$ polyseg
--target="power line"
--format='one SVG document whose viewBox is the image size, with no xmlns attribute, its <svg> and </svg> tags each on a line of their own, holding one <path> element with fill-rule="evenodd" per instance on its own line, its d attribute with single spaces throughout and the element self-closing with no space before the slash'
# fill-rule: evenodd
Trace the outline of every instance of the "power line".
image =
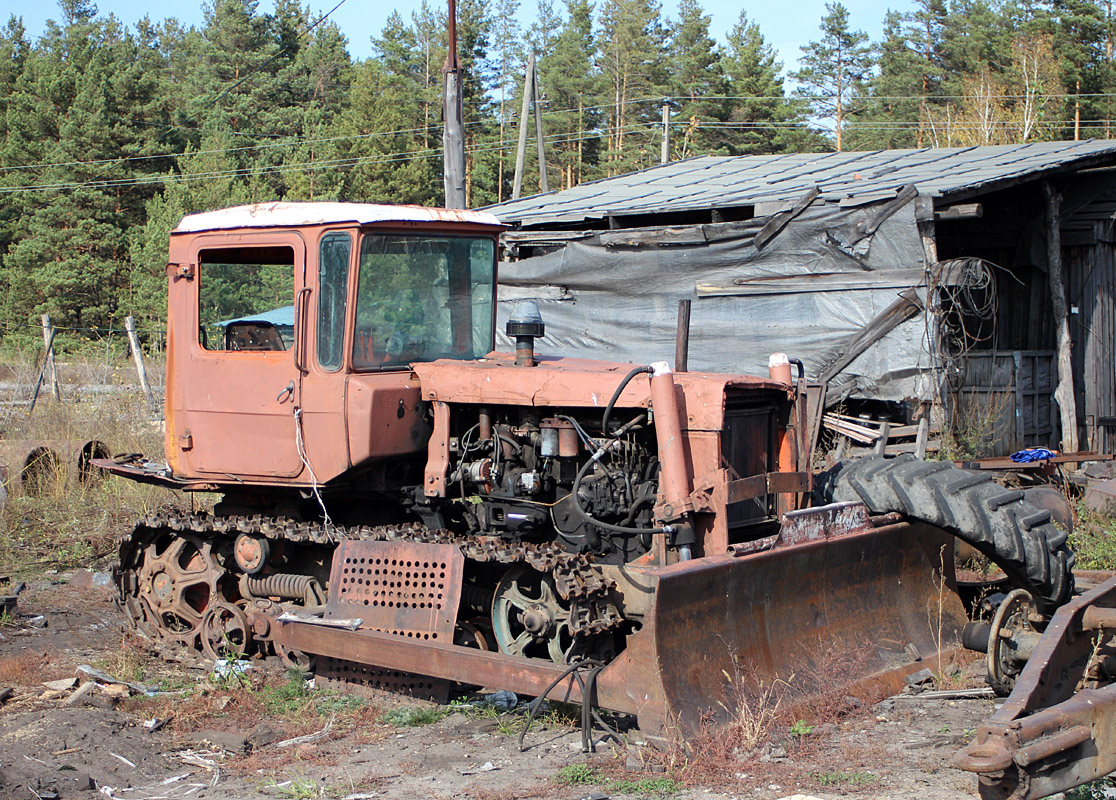
<svg viewBox="0 0 1116 800">
<path fill-rule="evenodd" d="M 34 184 L 12 187 L 0 187 L 0 194 L 10 194 L 18 192 L 35 192 L 58 191 L 87 188 L 91 189 L 192 182 L 246 176 L 260 171 L 256 165 L 202 173 L 171 175 L 154 175 L 135 178 L 107 179 L 46 184 Z M 321 170 L 333 167 L 341 168 L 367 164 L 391 163 L 413 159 L 425 159 L 438 157 L 441 153 L 440 147 L 386 154 L 274 165 L 264 168 L 262 172 L 280 174 L 300 171 Z M 570 143 L 598 139 L 621 132 L 625 133 L 654 132 L 650 127 L 640 124 L 634 124 L 618 128 L 610 128 L 605 131 L 587 131 L 579 136 L 560 134 L 544 137 L 544 141 L 554 144 Z M 516 145 L 510 139 L 505 141 L 472 145 L 466 149 L 471 154 L 514 150 Z"/>
<path fill-rule="evenodd" d="M 147 161 L 186 158 L 203 155 L 256 151 L 323 143 L 358 140 L 412 134 L 440 134 L 441 126 L 427 126 L 358 134 L 305 138 L 293 138 L 287 141 L 183 152 L 64 162 L 45 162 L 0 167 L 0 173 L 37 169 L 80 166 L 114 165 Z M 653 96 L 583 107 L 544 110 L 543 116 L 558 116 L 576 112 L 589 112 L 649 104 L 659 105 L 665 101 L 680 100 L 690 103 L 712 100 L 788 101 L 794 99 L 811 100 L 824 99 L 819 95 L 804 97 L 733 95 L 711 95 L 698 98 L 684 98 Z M 980 99 L 1006 100 L 1015 99 L 1041 100 L 1075 98 L 1116 98 L 1116 93 L 1060 94 L 1049 93 L 1041 95 L 1004 94 L 1000 95 L 982 95 Z M 893 100 L 939 101 L 973 99 L 962 95 L 912 95 L 908 96 L 874 96 L 866 98 L 862 102 Z M 214 99 L 213 103 L 241 84 L 285 51 L 280 51 Z M 744 123 L 711 121 L 701 123 L 699 127 L 735 127 Z M 766 125 L 791 127 L 802 124 L 799 120 L 783 123 L 765 123 Z M 1043 125 L 1071 124 L 1072 121 L 1044 120 Z M 488 124 L 488 120 L 465 123 L 467 127 L 476 127 Z M 266 134 L 244 131 L 230 132 L 246 136 L 262 136 Z M 328 13 L 332 13 L 347 0 L 342 0 Z M 302 35 L 324 20 L 324 15 Z"/>
</svg>

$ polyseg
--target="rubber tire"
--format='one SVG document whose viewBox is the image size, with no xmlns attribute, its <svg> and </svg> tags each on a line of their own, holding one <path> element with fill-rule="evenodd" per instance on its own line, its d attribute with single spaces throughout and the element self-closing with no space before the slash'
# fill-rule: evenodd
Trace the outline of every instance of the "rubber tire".
<svg viewBox="0 0 1116 800">
<path fill-rule="evenodd" d="M 999 566 L 1014 585 L 1031 593 L 1041 613 L 1048 615 L 1072 597 L 1074 588 L 1072 567 L 1076 558 L 1067 545 L 1067 534 L 1052 523 L 1051 513 L 1025 502 L 1021 491 L 1004 489 L 989 476 L 978 471 L 958 469 L 948 462 L 925 462 L 909 454 L 890 459 L 877 455 L 839 463 L 816 478 L 815 499 L 824 502 L 862 501 L 873 515 L 894 512 L 942 529 L 968 543 Z"/>
</svg>

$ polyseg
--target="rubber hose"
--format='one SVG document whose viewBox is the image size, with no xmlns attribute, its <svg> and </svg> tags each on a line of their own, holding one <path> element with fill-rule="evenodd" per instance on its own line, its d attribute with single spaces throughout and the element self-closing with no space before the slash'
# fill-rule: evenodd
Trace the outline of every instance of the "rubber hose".
<svg viewBox="0 0 1116 800">
<path fill-rule="evenodd" d="M 643 374 L 650 374 L 654 372 L 653 368 L 649 366 L 641 366 L 633 369 L 627 374 L 618 386 L 605 408 L 602 420 L 602 430 L 605 436 L 608 437 L 608 422 L 615 405 L 624 390 L 628 384 L 636 375 Z"/>
</svg>

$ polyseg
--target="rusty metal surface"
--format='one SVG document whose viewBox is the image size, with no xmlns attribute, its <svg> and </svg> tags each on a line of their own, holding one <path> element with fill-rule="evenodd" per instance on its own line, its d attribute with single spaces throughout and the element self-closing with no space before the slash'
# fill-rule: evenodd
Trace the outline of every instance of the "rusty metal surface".
<svg viewBox="0 0 1116 800">
<path fill-rule="evenodd" d="M 392 670 L 407 671 L 421 667 L 423 674 L 465 684 L 504 688 L 521 694 L 538 695 L 552 681 L 565 671 L 565 667 L 543 660 L 532 660 L 430 640 L 406 640 L 390 634 L 367 630 L 347 631 L 295 621 L 282 620 L 276 626 L 275 639 L 289 648 Z M 613 676 L 617 671 L 615 661 L 602 674 L 597 686 L 601 706 L 633 714 L 637 709 L 619 688 Z M 551 696 L 576 702 L 581 696 L 573 677 L 559 686 Z"/>
<path fill-rule="evenodd" d="M 658 571 L 658 588 L 651 623 L 651 654 L 646 663 L 630 663 L 630 687 L 637 692 L 648 683 L 656 683 L 661 696 L 662 723 L 676 717 L 687 730 L 696 730 L 705 713 L 724 718 L 733 698 L 726 696 L 725 673 L 751 681 L 795 678 L 795 689 L 809 694 L 812 680 L 854 686 L 875 675 L 882 679 L 874 688 L 898 689 L 910 661 L 906 647 L 912 643 L 932 667 L 937 645 L 930 619 L 937 620 L 939 598 L 942 603 L 942 647 L 955 648 L 967 616 L 950 586 L 953 560 L 947 558 L 944 584 L 936 572 L 942 547 L 952 547 L 952 538 L 934 528 L 898 524 L 834 536 L 822 538 L 739 557 L 712 557 L 676 564 Z M 650 708 L 641 718 L 641 726 L 652 724 Z M 840 514 L 856 514 L 853 509 L 841 509 Z"/>
<path fill-rule="evenodd" d="M 514 356 L 494 352 L 483 360 L 468 362 L 442 360 L 412 365 L 412 369 L 421 382 L 423 399 L 450 402 L 539 406 L 604 408 L 612 394 L 630 369 L 631 364 L 540 356 L 536 367 L 515 367 Z M 721 430 L 725 389 L 735 387 L 754 390 L 770 389 L 785 392 L 786 386 L 762 377 L 689 372 L 676 374 L 673 379 L 680 390 L 680 406 L 687 430 Z M 650 381 L 632 380 L 617 402 L 617 408 L 646 408 L 650 401 Z"/>
<path fill-rule="evenodd" d="M 389 633 L 403 638 L 451 642 L 460 600 L 464 558 L 458 547 L 448 544 L 432 544 L 398 541 L 371 541 L 350 540 L 341 543 L 334 552 L 331 570 L 329 599 L 326 608 L 326 619 L 361 618 L 361 628 Z"/>
<path fill-rule="evenodd" d="M 678 393 L 671 369 L 663 361 L 653 365 L 654 372 L 650 380 L 650 391 L 655 414 L 655 433 L 660 464 L 660 480 L 659 491 L 663 499 L 662 503 L 656 505 L 656 519 L 675 520 L 694 510 L 691 498 L 693 471 L 687 469 L 683 428 L 683 421 L 680 417 Z"/>
<path fill-rule="evenodd" d="M 95 461 L 109 457 L 108 446 L 97 440 L 78 439 L 70 440 L 51 440 L 13 439 L 0 442 L 0 461 L 10 466 L 10 475 L 4 475 L 4 482 L 12 489 L 21 489 L 33 493 L 42 488 L 46 482 L 63 477 L 75 478 L 83 483 L 96 479 L 100 474 Z"/>
<path fill-rule="evenodd" d="M 867 509 L 861 502 L 844 502 L 810 509 L 788 512 L 784 517 L 777 540 L 776 547 L 791 547 L 795 545 L 832 539 L 873 528 Z"/>
<path fill-rule="evenodd" d="M 1007 458 L 999 457 L 982 459 L 954 461 L 954 465 L 962 469 L 977 470 L 1003 470 L 1034 471 L 1047 472 L 1042 468 L 1056 464 L 1101 461 L 1113 460 L 1116 456 L 1112 454 L 1102 454 L 1095 451 L 1081 451 L 1072 453 L 1066 453 L 1039 461 L 1019 463 Z"/>
<path fill-rule="evenodd" d="M 952 650 L 966 619 L 960 602 L 949 588 L 952 575 L 937 576 L 940 549 L 953 540 L 936 529 L 903 524 L 863 529 L 738 558 L 723 556 L 698 559 L 662 568 L 639 570 L 658 586 L 640 631 L 628 636 L 626 649 L 600 674 L 597 688 L 601 706 L 638 715 L 642 735 L 655 740 L 696 733 L 703 719 L 728 716 L 735 698 L 730 682 L 781 679 L 791 681 L 793 691 L 805 696 L 841 684 L 848 693 L 878 696 L 897 690 L 905 673 L 935 664 L 936 634 L 927 621 L 942 612 L 942 647 Z M 276 640 L 288 648 L 398 671 L 419 670 L 430 677 L 536 694 L 563 672 L 560 665 L 456 646 L 440 640 L 410 640 L 372 631 L 340 631 L 297 621 L 277 624 Z M 577 701 L 579 691 L 567 680 L 554 695 Z M 912 643 L 926 660 L 912 664 L 906 650 Z"/>
<path fill-rule="evenodd" d="M 382 691 L 405 695 L 442 704 L 447 703 L 450 686 L 448 681 L 399 670 L 389 670 L 358 663 L 345 659 L 318 655 L 314 671 L 315 677 L 320 684 L 318 688 L 334 690 L 373 699 Z"/>
<path fill-rule="evenodd" d="M 460 600 L 464 560 L 461 551 L 454 545 L 396 541 L 344 541 L 334 550 L 330 578 L 330 590 L 325 619 L 361 618 L 360 629 L 384 633 L 411 641 L 452 642 Z M 431 679 L 412 671 L 385 669 L 340 658 L 327 658 L 318 662 L 316 673 L 339 687 L 345 685 L 394 691 L 443 703 L 447 702 L 451 686 L 447 681 Z"/>
<path fill-rule="evenodd" d="M 1019 677 L 1012 692 L 998 711 L 979 727 L 974 741 L 955 755 L 954 762 L 959 768 L 977 773 L 980 795 L 987 799 L 1030 800 L 1045 797 L 1094 780 L 1116 770 L 1116 686 L 1107 682 L 1114 650 L 1111 624 L 1116 606 L 1116 577 L 1075 599 L 1057 611 Z"/>
</svg>

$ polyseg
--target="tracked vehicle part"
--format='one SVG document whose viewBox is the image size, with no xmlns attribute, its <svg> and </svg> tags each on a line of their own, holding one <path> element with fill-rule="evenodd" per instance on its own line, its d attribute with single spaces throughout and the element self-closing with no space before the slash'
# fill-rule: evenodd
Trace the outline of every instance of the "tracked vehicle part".
<svg viewBox="0 0 1116 800">
<path fill-rule="evenodd" d="M 974 741 L 954 755 L 955 766 L 978 774 L 979 795 L 986 800 L 1038 800 L 1104 777 L 1116 769 L 1116 620 L 1116 577 L 1062 606 L 1049 622 L 1007 700 L 990 718 L 979 726 Z"/>
<path fill-rule="evenodd" d="M 219 583 L 226 573 L 218 563 L 211 543 L 195 535 L 171 535 L 168 530 L 159 535 L 152 535 L 137 544 L 130 559 L 134 566 L 127 580 L 135 589 L 123 600 L 139 631 L 195 650 L 201 647 L 202 623 L 208 610 L 220 597 Z"/>
<path fill-rule="evenodd" d="M 414 641 L 453 641 L 458 612 L 465 559 L 458 548 L 449 544 L 431 544 L 396 541 L 354 540 L 343 542 L 334 553 L 331 569 L 331 591 L 325 619 L 360 618 L 359 630 L 375 631 Z M 404 693 L 441 703 L 447 702 L 451 687 L 448 681 L 431 679 L 414 672 L 382 669 L 337 658 L 319 659 L 316 672 L 332 681 Z"/>
<path fill-rule="evenodd" d="M 816 490 L 824 501 L 861 501 L 875 514 L 895 512 L 940 528 L 966 542 L 996 563 L 1016 586 L 1027 590 L 1034 598 L 1040 612 L 1049 615 L 1072 596 L 1074 555 L 1066 544 L 1067 535 L 1051 523 L 1051 512 L 1037 508 L 1024 501 L 1022 492 L 1003 489 L 989 475 L 958 469 L 948 462 L 924 462 L 909 454 L 889 459 L 877 455 L 838 464 L 819 477 Z"/>
<path fill-rule="evenodd" d="M 452 544 L 431 544 L 396 541 L 353 540 L 342 543 L 334 552 L 331 570 L 331 592 L 325 615 L 326 619 L 361 618 L 360 628 L 380 631 L 407 638 L 451 641 L 457 617 L 465 558 Z"/>
<path fill-rule="evenodd" d="M 200 633 L 202 650 L 208 658 L 217 659 L 224 658 L 239 659 L 248 653 L 252 638 L 252 631 L 246 614 L 240 606 L 218 601 L 209 605 L 202 619 Z"/>
<path fill-rule="evenodd" d="M 516 567 L 506 573 L 496 587 L 492 610 L 493 633 L 501 652 L 527 657 L 537 654 L 559 664 L 567 664 L 575 641 L 571 628 L 571 611 L 569 605 L 560 600 L 551 577 L 526 567 Z"/>
<path fill-rule="evenodd" d="M 952 539 L 938 529 L 901 523 L 873 527 L 860 506 L 860 518 L 837 507 L 792 512 L 790 523 L 769 547 L 743 556 L 712 556 L 655 568 L 628 567 L 655 596 L 640 629 L 626 637 L 627 646 L 599 675 L 597 687 L 600 706 L 638 716 L 641 738 L 663 742 L 695 735 L 713 720 L 728 722 L 760 682 L 792 679 L 792 687 L 806 695 L 830 690 L 838 679 L 849 695 L 870 699 L 898 691 L 905 676 L 925 665 L 911 662 L 906 650 L 911 643 L 926 656 L 936 651 L 935 631 L 926 623 L 930 609 L 940 621 L 943 646 L 953 647 L 966 618 L 958 597 L 942 589 L 952 577 L 935 573 L 939 550 Z M 286 647 L 399 671 L 420 668 L 426 676 L 503 688 L 535 696 L 567 668 L 548 659 L 531 659 L 428 640 L 403 642 L 397 636 L 369 631 L 340 631 L 305 622 L 283 620 L 274 634 Z M 581 690 L 572 678 L 557 688 L 556 695 L 577 703 Z"/>
<path fill-rule="evenodd" d="M 546 574 L 561 600 L 576 609 L 569 622 L 569 634 L 578 639 L 611 633 L 624 624 L 624 618 L 608 598 L 615 585 L 584 553 L 573 554 L 552 543 L 517 543 L 494 537 L 462 536 L 446 530 L 429 530 L 418 524 L 374 527 L 362 526 L 345 527 L 259 515 L 219 517 L 168 510 L 147 516 L 120 544 L 120 561 L 113 573 L 121 604 L 135 630 L 156 641 L 164 640 L 198 651 L 204 650 L 203 621 L 211 604 L 232 604 L 244 615 L 244 622 L 230 612 L 216 618 L 211 629 L 219 632 L 221 619 L 235 618 L 238 630 L 243 627 L 248 639 L 265 649 L 272 649 L 292 667 L 309 668 L 310 657 L 273 640 L 274 620 L 288 608 L 319 605 L 322 591 L 314 576 L 296 574 L 236 575 L 228 570 L 240 567 L 232 553 L 235 543 L 246 535 L 267 541 L 327 547 L 336 560 L 339 545 L 387 545 L 386 559 L 414 563 L 427 544 L 443 555 L 449 548 L 475 564 L 522 565 Z M 396 599 L 383 598 L 381 607 L 394 614 Z M 461 583 L 458 578 L 452 607 L 455 616 Z M 405 574 L 388 580 L 404 583 L 412 579 Z M 407 548 L 419 546 L 408 559 Z"/>
</svg>

